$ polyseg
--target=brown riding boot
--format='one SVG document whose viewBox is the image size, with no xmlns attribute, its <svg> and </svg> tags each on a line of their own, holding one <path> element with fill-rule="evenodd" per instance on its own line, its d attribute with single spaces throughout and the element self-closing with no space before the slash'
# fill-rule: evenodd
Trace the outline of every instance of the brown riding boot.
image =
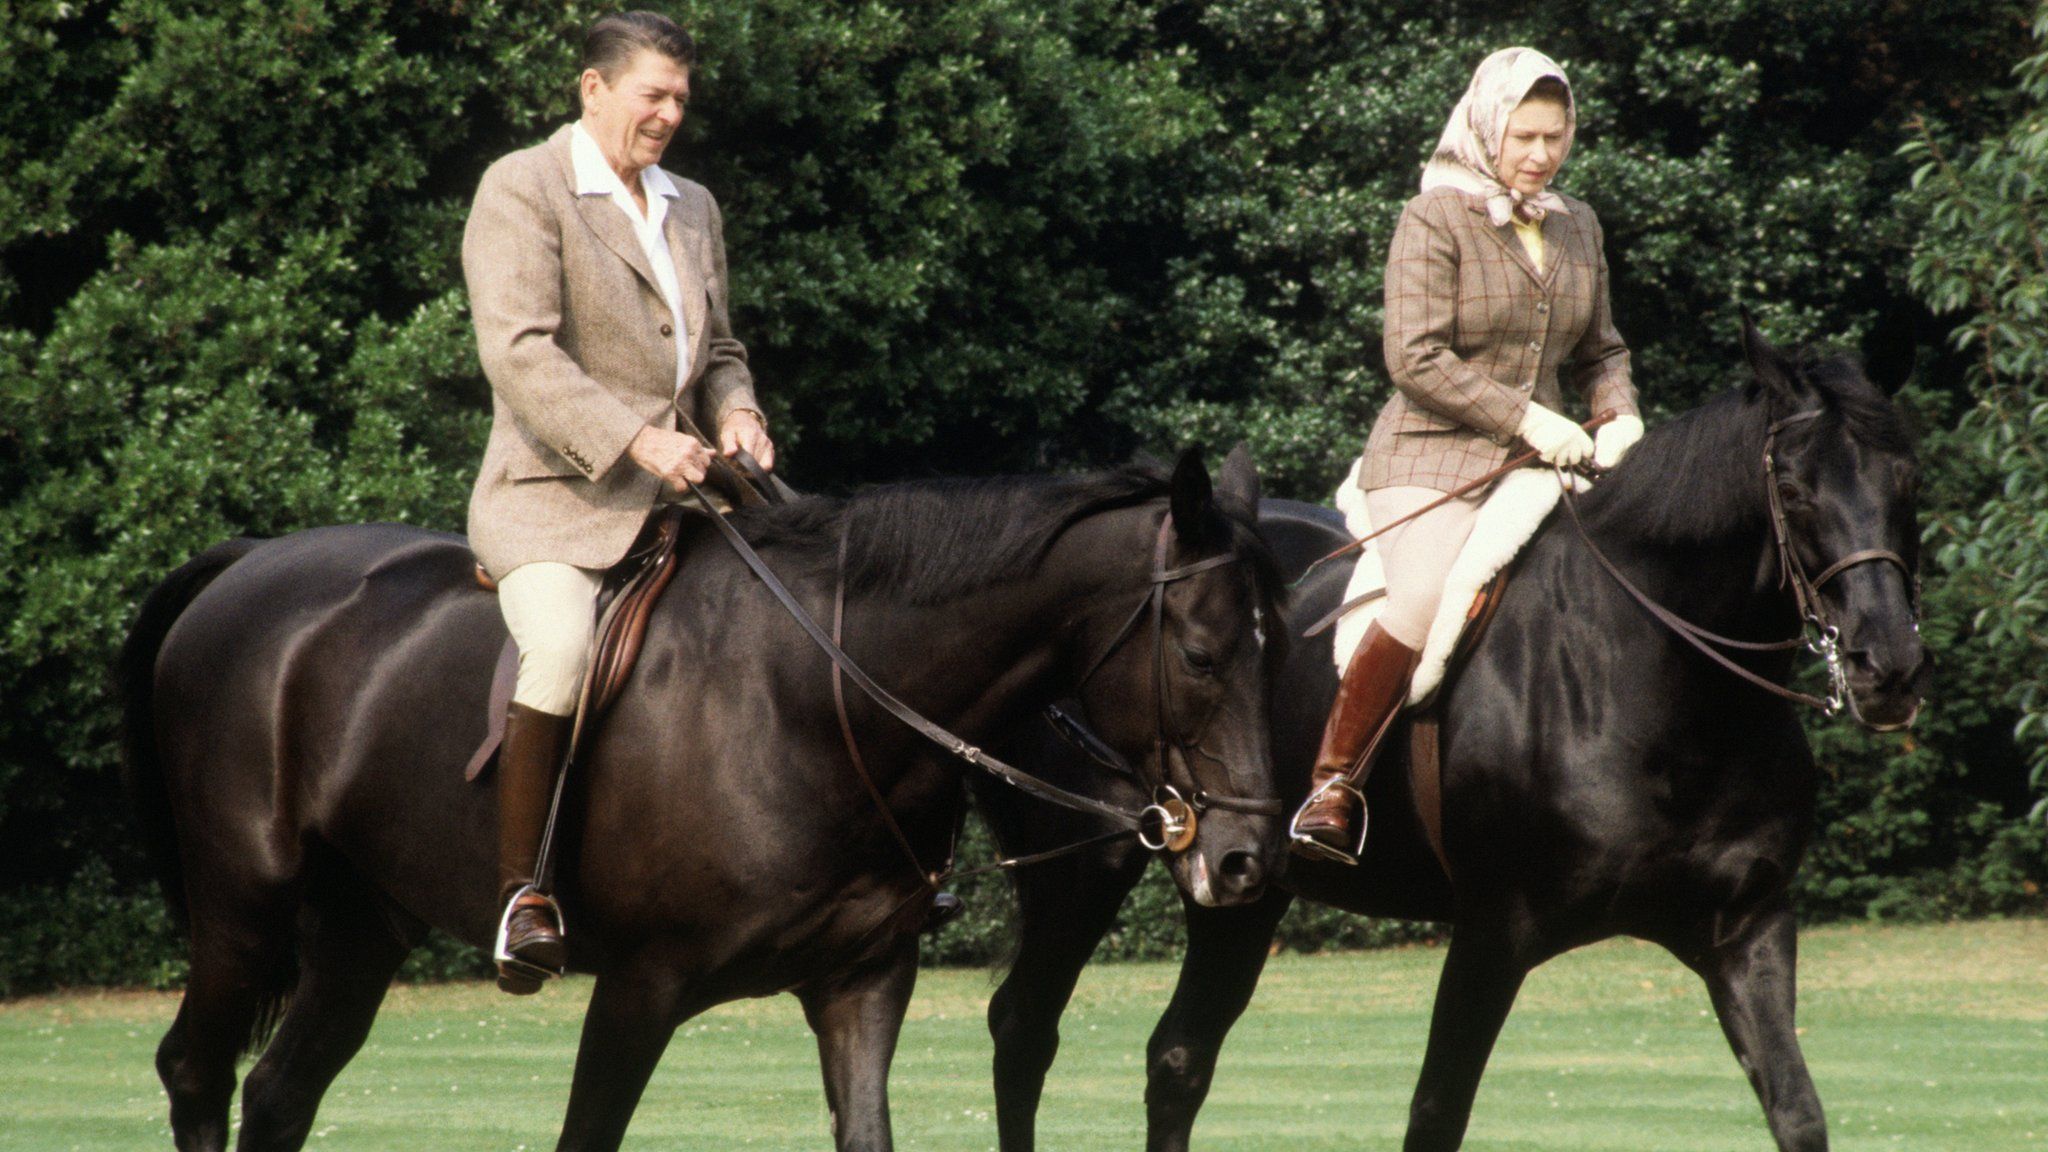
<svg viewBox="0 0 2048 1152">
<path fill-rule="evenodd" d="M 500 988 L 517 996 L 537 992 L 544 978 L 561 974 L 567 957 L 557 908 L 550 898 L 532 889 L 541 840 L 557 774 L 568 752 L 573 720 L 514 703 L 509 706 L 498 766 L 500 900 L 506 903 L 495 950 Z"/>
<path fill-rule="evenodd" d="M 1325 729 L 1311 780 L 1310 796 L 1292 820 L 1290 834 L 1294 850 L 1302 855 L 1355 865 L 1364 843 L 1364 804 L 1362 788 L 1385 734 L 1404 703 L 1419 653 L 1394 639 L 1375 622 L 1367 630 L 1345 671 Z"/>
</svg>

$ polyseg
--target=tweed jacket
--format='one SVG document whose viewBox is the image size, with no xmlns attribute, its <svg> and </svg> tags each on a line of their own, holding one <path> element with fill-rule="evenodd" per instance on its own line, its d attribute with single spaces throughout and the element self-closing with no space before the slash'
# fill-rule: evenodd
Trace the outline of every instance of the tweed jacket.
<svg viewBox="0 0 2048 1152">
<path fill-rule="evenodd" d="M 1384 357 L 1397 392 L 1378 416 L 1366 445 L 1359 483 L 1366 490 L 1395 486 L 1418 486 L 1448 491 L 1505 463 L 1530 401 L 1564 411 L 1560 370 L 1569 364 L 1570 382 L 1594 412 L 1638 413 L 1628 351 L 1611 320 L 1602 230 L 1589 206 L 1565 196 L 1566 212 L 1549 212 L 1542 221 L 1546 267 L 1539 273 L 1511 226 L 1493 226 L 1482 197 L 1441 186 L 1408 201 L 1392 238 L 1385 276 Z"/>
<path fill-rule="evenodd" d="M 669 205 L 663 228 L 677 277 L 690 347 L 688 380 L 676 391 L 678 346 L 672 313 L 629 221 L 608 195 L 578 196 L 567 125 L 544 142 L 501 158 L 482 177 L 465 230 L 462 259 L 480 357 L 493 394 L 493 422 L 469 508 L 468 527 L 472 548 L 487 571 L 498 577 L 527 562 L 549 560 L 590 568 L 609 568 L 626 554 L 664 486 L 625 456 L 629 443 L 644 426 L 677 427 L 676 414 L 685 411 L 711 436 L 733 408 L 757 408 L 744 346 L 732 335 L 727 314 L 727 272 L 719 210 L 706 188 L 670 174 L 680 194 Z"/>
</svg>

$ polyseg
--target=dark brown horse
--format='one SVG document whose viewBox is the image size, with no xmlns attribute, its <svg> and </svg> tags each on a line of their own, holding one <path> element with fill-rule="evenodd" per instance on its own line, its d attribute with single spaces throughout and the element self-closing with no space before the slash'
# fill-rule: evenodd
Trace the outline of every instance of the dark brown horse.
<svg viewBox="0 0 2048 1152">
<path fill-rule="evenodd" d="M 1404 1147 L 1410 1152 L 1447 1152 L 1460 1146 L 1488 1054 L 1528 972 L 1561 952 L 1619 934 L 1661 943 L 1699 975 L 1782 1152 L 1822 1152 L 1826 1125 L 1794 1028 L 1796 926 L 1787 890 L 1813 830 L 1817 777 L 1795 706 L 1719 667 L 1649 616 L 1605 571 L 1562 512 L 1535 537 L 1474 659 L 1443 694 L 1443 829 L 1452 875 L 1443 876 L 1415 812 L 1398 740 L 1368 784 L 1372 832 L 1359 867 L 1294 859 L 1281 890 L 1245 908 L 1187 908 L 1189 944 L 1178 987 L 1149 1044 L 1148 1148 L 1185 1150 L 1226 1033 L 1249 1001 L 1279 919 L 1295 894 L 1360 914 L 1454 923 Z M 1782 356 L 1752 331 L 1746 333 L 1754 381 L 1654 430 L 1581 504 L 1589 536 L 1634 583 L 1693 623 L 1748 641 L 1780 640 L 1800 630 L 1796 594 L 1780 580 L 1782 551 L 1822 583 L 1818 609 L 1838 632 L 1851 709 L 1870 727 L 1903 727 L 1917 709 L 1929 665 L 1915 626 L 1915 458 L 1896 411 L 1850 360 Z M 990 1007 L 1001 1147 L 1008 1152 L 1033 1148 L 1033 1121 L 1073 981 L 1147 861 L 1120 845 L 1017 875 L 1024 921 L 1021 953 Z M 1275 685 L 1275 767 L 1289 796 L 1302 797 L 1336 680 L 1328 633 L 1293 648 Z M 1332 511 L 1269 502 L 1260 521 L 1285 571 L 1294 573 L 1347 538 Z M 1007 853 L 1085 837 L 1095 826 L 1071 813 L 1033 811 L 982 788 L 980 800 Z M 1290 608 L 1294 621 L 1314 621 L 1341 602 L 1346 572 L 1324 569 L 1304 582 Z M 1790 653 L 1738 654 L 1739 661 L 1777 682 L 1791 673 Z M 1110 797 L 1128 785 L 1068 768 L 1068 778 Z M 1770 523 L 1780 507 L 1789 537 L 1781 550 Z M 1033 762 L 1064 751 L 1045 740 Z"/>
<path fill-rule="evenodd" d="M 186 565 L 147 598 L 123 655 L 131 784 L 191 946 L 191 975 L 177 1018 L 157 1052 L 178 1149 L 213 1152 L 227 1146 L 237 1055 L 278 1025 L 244 1087 L 241 1150 L 301 1147 L 323 1092 L 363 1041 L 391 976 L 428 925 L 484 947 L 495 925 L 493 792 L 463 782 L 462 764 L 483 733 L 489 675 L 505 631 L 461 539 L 403 526 L 338 527 L 220 546 Z M 834 712 L 828 660 L 701 520 L 650 626 L 635 678 L 575 765 L 561 882 L 572 968 L 596 974 L 559 1149 L 614 1149 L 675 1027 L 698 1011 L 733 998 L 795 992 L 817 1036 L 838 1148 L 890 1148 L 886 1074 L 914 980 L 922 875 L 944 863 L 964 796 L 959 768 L 863 697 L 848 702 L 863 755 L 919 860 L 912 863 L 852 770 Z M 1101 714 L 1130 717 L 1104 733 L 1127 756 L 1182 788 L 1272 802 L 1261 619 L 1272 619 L 1270 564 L 1251 524 L 1258 482 L 1246 456 L 1233 454 L 1216 493 L 1198 459 L 1185 457 L 1170 482 L 1150 471 L 912 485 L 735 514 L 737 525 L 813 613 L 829 619 L 836 580 L 845 581 L 847 651 L 907 703 L 972 740 L 1078 687 Z M 1255 899 L 1282 843 L 1279 817 L 1214 809 L 1171 866 L 1198 905 Z M 1225 554 L 1240 558 L 1165 585 L 1157 633 L 1121 629 L 1156 584 L 1155 572 Z"/>
</svg>

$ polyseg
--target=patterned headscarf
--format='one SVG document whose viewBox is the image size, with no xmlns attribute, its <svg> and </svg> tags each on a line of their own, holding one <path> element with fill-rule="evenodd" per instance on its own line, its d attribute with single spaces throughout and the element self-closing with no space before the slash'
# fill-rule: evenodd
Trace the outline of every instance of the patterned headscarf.
<svg viewBox="0 0 2048 1152">
<path fill-rule="evenodd" d="M 1567 211 L 1561 198 L 1547 189 L 1530 198 L 1503 184 L 1495 174 L 1510 116 L 1539 80 L 1552 76 L 1563 85 L 1566 130 L 1559 157 L 1560 167 L 1570 148 L 1576 131 L 1576 110 L 1568 81 L 1561 67 L 1542 53 L 1526 47 L 1511 47 L 1494 52 L 1479 65 L 1468 88 L 1454 110 L 1433 155 L 1424 168 L 1421 183 L 1422 191 L 1448 185 L 1484 197 L 1493 223 L 1502 227 L 1518 213 L 1525 219 L 1540 220 L 1547 211 Z"/>
</svg>

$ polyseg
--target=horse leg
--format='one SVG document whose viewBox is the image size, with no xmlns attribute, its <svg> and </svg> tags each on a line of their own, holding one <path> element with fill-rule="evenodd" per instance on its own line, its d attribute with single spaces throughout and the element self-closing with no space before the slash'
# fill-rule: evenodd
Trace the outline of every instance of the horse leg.
<svg viewBox="0 0 2048 1152">
<path fill-rule="evenodd" d="M 1780 1152 L 1825 1152 L 1828 1146 L 1825 1118 L 1795 1031 L 1796 971 L 1796 924 L 1789 906 L 1780 901 L 1777 906 L 1750 920 L 1735 938 L 1716 944 L 1687 962 L 1704 980 L 1725 1035 L 1759 1099 Z"/>
<path fill-rule="evenodd" d="M 565 1120 L 556 1152 L 614 1152 L 620 1145 L 634 1111 L 678 1024 L 708 1005 L 686 999 L 678 967 L 656 953 L 646 952 L 599 976 L 585 1016 Z"/>
<path fill-rule="evenodd" d="M 1186 1152 L 1195 1118 L 1207 1095 L 1223 1040 L 1248 1003 L 1270 951 L 1274 931 L 1293 897 L 1276 888 L 1251 906 L 1207 909 L 1187 903 L 1188 945 L 1173 998 L 1148 1043 L 1147 1146 L 1150 1152 Z"/>
<path fill-rule="evenodd" d="M 1529 968 L 1499 931 L 1461 919 L 1455 930 L 1436 993 L 1425 1057 L 1412 1102 L 1404 1152 L 1454 1152 L 1462 1143 L 1484 1068 Z"/>
<path fill-rule="evenodd" d="M 347 892 L 337 890 L 312 900 L 302 914 L 299 985 L 279 1030 L 243 1084 L 243 1127 L 236 1147 L 243 1152 L 293 1152 L 304 1145 L 324 1093 L 366 1039 L 388 985 L 412 947 L 372 892 L 358 882 Z"/>
<path fill-rule="evenodd" d="M 837 1152 L 888 1152 L 893 1147 L 887 1090 L 888 1074 L 916 977 L 917 942 L 915 936 L 906 936 L 882 960 L 798 989 L 797 993 L 818 1043 L 825 1090 Z"/>
<path fill-rule="evenodd" d="M 1020 949 L 988 1007 L 988 1025 L 994 1044 L 994 1087 L 1001 1152 L 1031 1152 L 1035 1145 L 1035 1120 L 1047 1074 L 1059 1050 L 1059 1022 L 1083 967 L 1114 922 L 1118 910 L 1141 875 L 1150 857 L 1132 852 L 1122 863 L 1105 867 L 1092 858 L 1024 869 L 1018 875 L 1017 889 L 1021 913 Z"/>
<path fill-rule="evenodd" d="M 287 933 L 266 927 L 271 924 L 288 927 L 292 921 L 288 903 L 272 908 L 246 907 L 234 913 L 194 907 L 191 971 L 177 1017 L 157 1050 L 156 1068 L 168 1095 L 174 1143 L 179 1152 L 221 1152 L 229 1146 L 229 1105 L 235 1091 L 237 1058 L 257 1039 L 259 1019 L 289 992 L 292 981 L 292 941 Z"/>
</svg>

